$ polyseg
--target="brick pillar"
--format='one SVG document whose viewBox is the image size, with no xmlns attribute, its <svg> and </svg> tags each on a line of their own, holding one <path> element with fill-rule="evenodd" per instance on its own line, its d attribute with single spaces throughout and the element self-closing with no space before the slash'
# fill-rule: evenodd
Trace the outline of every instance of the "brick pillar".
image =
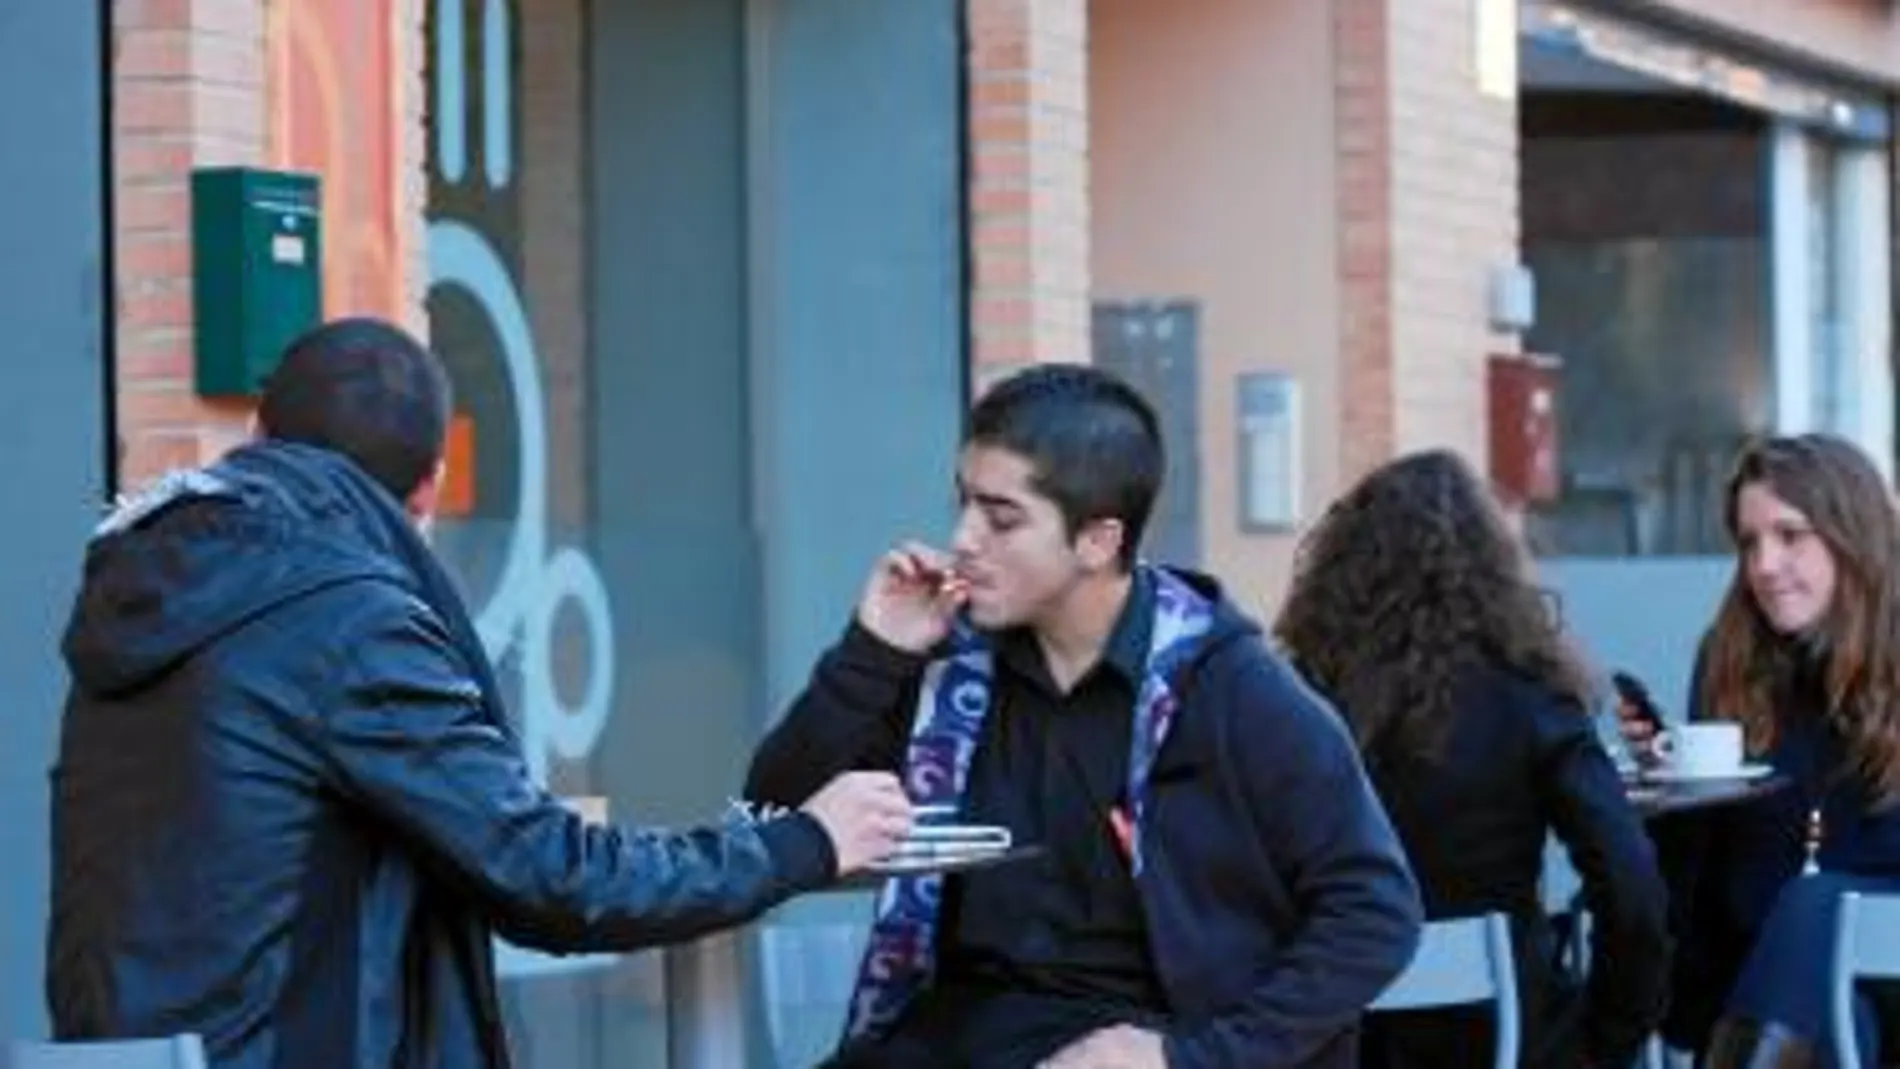
<svg viewBox="0 0 1900 1069">
<path fill-rule="evenodd" d="M 1482 465 L 1487 455 L 1486 360 L 1491 353 L 1516 351 L 1516 336 L 1494 334 L 1488 323 L 1486 287 L 1490 269 L 1518 259 L 1518 145 L 1516 97 L 1487 95 L 1478 87 L 1475 21 L 1480 0 L 1334 0 L 1342 332 L 1341 480 L 1349 481 L 1398 452 L 1436 446 L 1451 446 Z"/>
<path fill-rule="evenodd" d="M 1401 451 L 1430 447 L 1453 447 L 1484 469 L 1488 456 L 1487 362 L 1491 354 L 1517 352 L 1519 339 L 1491 330 L 1487 290 L 1490 271 L 1519 259 L 1519 138 L 1515 85 L 1499 96 L 1480 90 L 1477 41 L 1477 18 L 1509 19 L 1515 4 L 1500 0 L 1390 0 L 1393 86 L 1394 273 L 1393 286 L 1395 445 Z"/>
<path fill-rule="evenodd" d="M 1389 0 L 1334 0 L 1335 81 L 1340 293 L 1340 480 L 1346 486 L 1392 454 L 1394 438 L 1392 366 L 1393 338 L 1391 311 L 1392 238 L 1392 107 L 1387 32 Z"/>
<path fill-rule="evenodd" d="M 118 0 L 114 5 L 114 231 L 118 321 L 116 384 L 118 431 L 122 442 L 121 485 L 132 488 L 166 468 L 206 461 L 241 435 L 249 414 L 246 407 L 204 403 L 193 394 L 189 174 L 192 167 L 260 163 L 265 155 L 263 6 L 254 0 Z"/>
<path fill-rule="evenodd" d="M 1088 197 L 1087 0 L 970 0 L 969 135 L 972 248 L 972 376 L 977 390 L 995 377 L 1040 361 L 1086 362 L 1090 357 Z"/>
</svg>

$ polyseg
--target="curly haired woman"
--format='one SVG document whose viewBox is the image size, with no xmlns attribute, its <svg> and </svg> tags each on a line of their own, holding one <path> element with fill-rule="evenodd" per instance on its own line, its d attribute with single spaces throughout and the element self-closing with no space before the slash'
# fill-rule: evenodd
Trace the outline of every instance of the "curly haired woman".
<svg viewBox="0 0 1900 1069">
<path fill-rule="evenodd" d="M 1724 519 L 1737 551 L 1733 579 L 1699 652 L 1689 704 L 1691 717 L 1739 721 L 1752 758 L 1771 764 L 1790 786 L 1746 805 L 1670 818 L 1654 826 L 1674 893 L 1681 947 L 1666 1035 L 1674 1046 L 1707 1051 L 1704 1064 L 1713 1068 L 1830 1065 L 1835 1041 L 1856 1041 L 1869 1062 L 1882 1032 L 1893 1043 L 1894 991 L 1873 991 L 1884 1012 L 1863 1004 L 1858 1037 L 1833 1037 L 1827 997 L 1836 909 L 1842 890 L 1900 892 L 1900 521 L 1884 478 L 1860 449 L 1837 437 L 1810 434 L 1765 439 L 1741 453 L 1727 488 Z M 1649 732 L 1631 722 L 1624 732 L 1640 743 Z"/>
<path fill-rule="evenodd" d="M 1662 1013 L 1667 970 L 1666 897 L 1650 843 L 1587 712 L 1592 684 L 1527 569 L 1526 555 L 1490 495 L 1465 462 L 1449 451 L 1429 451 L 1402 457 L 1373 472 L 1331 507 L 1299 546 L 1293 587 L 1277 625 L 1277 635 L 1305 676 L 1334 702 L 1352 730 L 1420 881 L 1429 918 L 1439 919 L 1502 911 L 1512 919 L 1523 1016 L 1523 1067 L 1625 1066 L 1635 1057 Z M 1388 1069 L 1489 1064 L 1479 1053 L 1491 1043 L 1488 1008 L 1376 1015 L 1366 1023 L 1361 1064 Z M 1537 893 L 1547 835 L 1555 830 L 1580 874 L 1594 925 L 1590 978 L 1581 1006 L 1560 996 L 1553 971 L 1552 934 Z"/>
</svg>

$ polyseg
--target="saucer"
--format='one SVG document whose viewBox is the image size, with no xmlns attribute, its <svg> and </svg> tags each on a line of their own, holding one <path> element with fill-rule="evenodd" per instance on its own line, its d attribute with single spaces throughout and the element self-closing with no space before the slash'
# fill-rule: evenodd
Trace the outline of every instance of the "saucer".
<svg viewBox="0 0 1900 1069">
<path fill-rule="evenodd" d="M 917 852 L 900 851 L 869 866 L 864 874 L 849 882 L 860 884 L 892 876 L 916 873 L 932 873 L 953 874 L 961 871 L 1026 860 L 1042 855 L 1042 847 L 1017 845 L 1005 848 L 988 847 L 973 849 L 938 850 Z"/>
<path fill-rule="evenodd" d="M 992 845 L 1007 849 L 1013 838 L 1009 829 L 995 825 L 965 824 L 944 824 L 924 825 L 920 824 L 913 826 L 904 842 L 906 846 L 920 843 L 974 845 Z"/>
<path fill-rule="evenodd" d="M 1665 766 L 1645 770 L 1639 778 L 1656 784 L 1683 784 L 1752 781 L 1773 774 L 1773 766 L 1763 763 L 1747 763 L 1733 768 L 1711 771 L 1693 771 L 1676 769 Z"/>
</svg>

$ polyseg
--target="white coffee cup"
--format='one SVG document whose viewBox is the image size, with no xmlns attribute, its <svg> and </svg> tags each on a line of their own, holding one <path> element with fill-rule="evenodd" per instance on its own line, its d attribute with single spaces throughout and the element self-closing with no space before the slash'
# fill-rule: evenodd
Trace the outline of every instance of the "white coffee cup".
<svg viewBox="0 0 1900 1069">
<path fill-rule="evenodd" d="M 1654 743 L 1655 751 L 1674 772 L 1690 776 L 1717 776 L 1736 773 L 1742 769 L 1745 759 L 1742 725 L 1732 722 L 1714 721 L 1678 725 L 1657 736 Z"/>
</svg>

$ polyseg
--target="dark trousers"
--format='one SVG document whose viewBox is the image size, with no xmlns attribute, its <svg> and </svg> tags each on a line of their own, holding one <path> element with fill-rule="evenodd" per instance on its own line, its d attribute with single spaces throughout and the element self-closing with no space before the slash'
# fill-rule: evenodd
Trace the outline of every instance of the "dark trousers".
<svg viewBox="0 0 1900 1069">
<path fill-rule="evenodd" d="M 1879 1008 L 1888 999 L 1876 999 L 1864 983 L 1856 1006 L 1855 1037 L 1836 1037 L 1831 1004 L 1831 987 L 1839 905 L 1843 892 L 1900 893 L 1900 880 L 1824 873 L 1794 879 L 1784 886 L 1746 959 L 1726 1009 L 1727 1016 L 1741 1021 L 1779 1025 L 1812 1044 L 1823 1064 L 1831 1064 L 1837 1038 L 1857 1043 L 1864 1062 L 1873 1063 L 1879 1055 L 1883 1030 L 1891 1035 L 1894 1022 L 1881 1022 Z"/>
</svg>

